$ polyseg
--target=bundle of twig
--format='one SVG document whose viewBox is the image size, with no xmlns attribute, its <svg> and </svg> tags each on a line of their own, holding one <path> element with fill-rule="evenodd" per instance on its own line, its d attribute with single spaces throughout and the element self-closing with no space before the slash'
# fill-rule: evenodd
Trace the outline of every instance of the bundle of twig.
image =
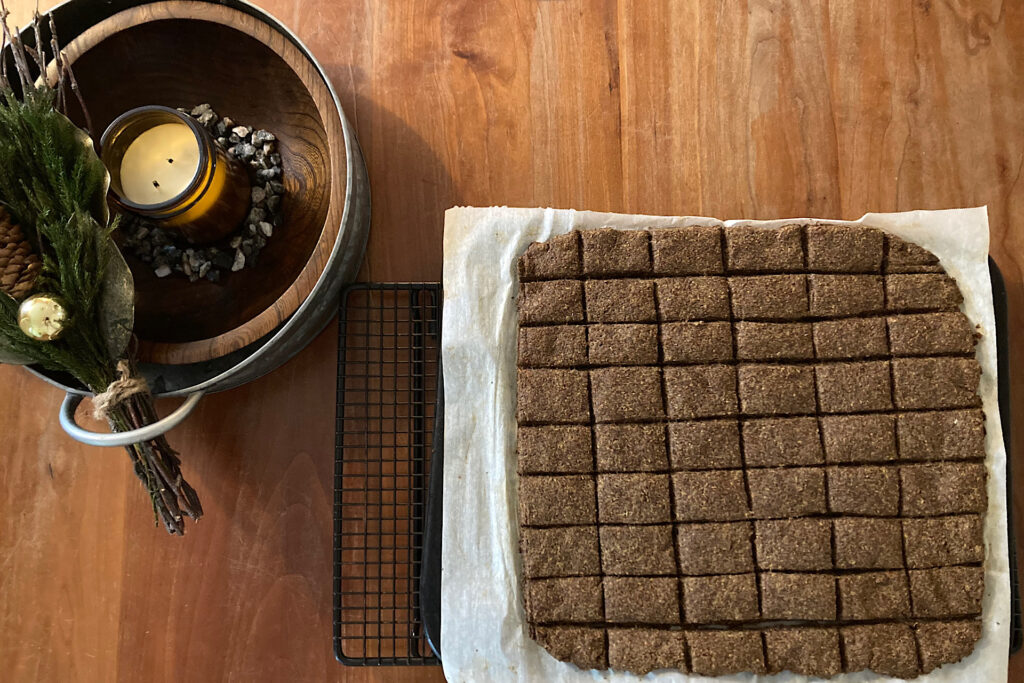
<svg viewBox="0 0 1024 683">
<path fill-rule="evenodd" d="M 49 21 L 55 73 L 54 83 L 47 82 L 41 26 L 44 19 L 36 14 L 33 25 L 36 47 L 24 45 L 18 32 L 9 30 L 5 5 L 0 0 L 1 54 L 10 51 L 16 74 L 9 75 L 5 59 L 0 74 L 0 202 L 6 210 L 5 227 L 0 225 L 0 253 L 5 254 L 3 280 L 18 285 L 0 290 L 0 362 L 34 364 L 49 370 L 68 372 L 96 395 L 94 413 L 107 419 L 114 430 L 125 431 L 148 425 L 157 419 L 152 398 L 137 371 L 129 343 L 134 316 L 134 289 L 131 276 L 111 236 L 112 229 L 106 198 L 110 178 L 94 150 L 91 138 L 62 114 L 71 90 L 85 113 L 85 106 L 72 73 L 59 48 L 52 16 Z M 181 476 L 179 458 L 164 437 L 127 446 L 137 476 L 146 485 L 156 515 L 170 533 L 183 534 L 185 516 L 198 520 L 203 511 L 195 491 Z M 59 338 L 43 341 L 26 335 L 19 326 L 18 313 L 25 297 L 42 293 L 55 298 L 68 312 L 67 328 Z"/>
</svg>

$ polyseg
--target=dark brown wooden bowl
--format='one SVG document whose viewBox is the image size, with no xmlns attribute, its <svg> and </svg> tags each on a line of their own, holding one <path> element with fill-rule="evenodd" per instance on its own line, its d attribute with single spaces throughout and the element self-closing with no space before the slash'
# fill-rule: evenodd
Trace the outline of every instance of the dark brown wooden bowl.
<svg viewBox="0 0 1024 683">
<path fill-rule="evenodd" d="M 316 68 L 290 41 L 265 23 L 229 7 L 199 2 L 172 0 L 125 10 L 90 28 L 66 47 L 91 118 L 94 139 L 121 113 L 138 106 L 153 104 L 187 108 L 208 101 L 217 112 L 244 124 L 266 129 L 277 135 L 284 168 L 284 222 L 265 246 L 257 266 L 227 275 L 220 283 L 190 281 L 178 275 L 157 279 L 150 267 L 126 255 L 135 277 L 137 293 L 136 326 L 142 361 L 169 364 L 196 363 L 224 356 L 270 333 L 300 306 L 323 271 L 341 225 L 345 199 L 346 157 L 342 130 L 334 100 Z M 82 113 L 72 111 L 71 117 L 82 125 Z"/>
</svg>

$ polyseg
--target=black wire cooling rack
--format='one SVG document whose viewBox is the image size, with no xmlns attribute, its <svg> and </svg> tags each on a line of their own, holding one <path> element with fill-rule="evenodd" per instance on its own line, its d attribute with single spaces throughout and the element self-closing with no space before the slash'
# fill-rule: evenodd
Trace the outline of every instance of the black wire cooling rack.
<svg viewBox="0 0 1024 683">
<path fill-rule="evenodd" d="M 439 383 L 440 322 L 440 286 L 436 284 L 358 284 L 343 291 L 339 325 L 339 364 L 336 423 L 334 566 L 334 647 L 337 660 L 349 665 L 417 665 L 438 663 L 427 641 L 423 623 L 438 617 L 424 609 L 420 596 L 429 477 Z"/>
</svg>

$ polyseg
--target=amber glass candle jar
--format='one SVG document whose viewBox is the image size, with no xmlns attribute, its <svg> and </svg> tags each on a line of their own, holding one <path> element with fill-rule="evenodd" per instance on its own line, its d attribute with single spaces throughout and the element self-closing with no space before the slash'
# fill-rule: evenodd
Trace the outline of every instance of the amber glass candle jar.
<svg viewBox="0 0 1024 683">
<path fill-rule="evenodd" d="M 101 137 L 101 157 L 110 174 L 112 195 L 119 207 L 159 222 L 161 227 L 176 229 L 194 243 L 209 243 L 224 237 L 238 228 L 248 212 L 251 190 L 245 167 L 216 144 L 209 132 L 191 117 L 171 108 L 160 106 L 147 106 L 128 111 L 113 121 Z"/>
</svg>

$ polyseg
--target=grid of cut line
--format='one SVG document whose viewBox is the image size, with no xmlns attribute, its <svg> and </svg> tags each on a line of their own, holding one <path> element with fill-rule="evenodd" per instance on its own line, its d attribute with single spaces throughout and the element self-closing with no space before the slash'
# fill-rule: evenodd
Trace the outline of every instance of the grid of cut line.
<svg viewBox="0 0 1024 683">
<path fill-rule="evenodd" d="M 974 364 L 972 331 L 957 321 L 959 294 L 930 299 L 886 286 L 888 274 L 905 269 L 945 278 L 932 262 L 889 267 L 888 255 L 903 248 L 882 237 L 876 279 L 879 301 L 863 311 L 833 300 L 826 315 L 779 306 L 780 316 L 749 314 L 736 319 L 733 280 L 761 277 L 750 272 L 691 273 L 672 278 L 644 270 L 640 247 L 626 261 L 633 272 L 586 273 L 586 240 L 570 235 L 580 256 L 576 273 L 568 256 L 547 273 L 530 273 L 531 263 L 521 263 L 520 393 L 520 495 L 527 611 L 535 636 L 557 656 L 566 639 L 590 638 L 587 628 L 604 633 L 590 664 L 616 667 L 612 631 L 641 628 L 648 638 L 687 640 L 677 630 L 722 626 L 749 629 L 777 619 L 836 624 L 835 629 L 876 627 L 877 634 L 910 620 L 969 621 L 980 611 L 980 600 L 942 611 L 928 605 L 929 592 L 954 579 L 980 581 L 980 524 L 985 505 L 981 417 L 974 384 L 968 393 L 933 405 L 913 393 L 915 358 L 961 368 Z M 750 464 L 748 432 L 783 432 L 797 423 L 819 443 L 818 461 Z M 799 328 L 809 347 L 806 357 L 737 357 L 739 331 L 771 326 Z M 864 353 L 838 356 L 824 332 L 825 358 L 819 354 L 817 328 L 845 324 L 880 328 L 882 339 Z M 736 452 L 702 465 L 675 452 L 697 426 L 704 438 L 714 431 Z M 922 570 L 919 545 L 922 528 L 930 534 L 960 534 L 961 557 L 928 558 L 929 568 Z M 937 455 L 921 446 L 921 424 L 958 425 L 961 440 Z M 916 496 L 927 488 L 921 478 L 972 494 L 964 510 L 942 501 L 916 506 Z M 806 227 L 795 230 L 801 260 L 781 277 L 800 278 L 806 302 L 813 302 L 815 279 L 798 273 L 809 269 Z M 898 554 L 863 564 L 863 539 L 882 531 Z M 880 421 L 892 438 L 881 459 L 878 444 L 857 444 L 856 428 Z M 910 639 L 915 655 L 900 666 L 902 674 L 933 665 L 927 636 Z M 846 377 L 879 384 L 861 400 L 832 391 Z M 666 338 L 681 330 L 713 330 L 721 349 L 684 335 L 684 342 L 666 346 Z M 715 543 L 733 543 L 748 536 L 749 552 L 716 559 Z M 628 549 L 649 541 L 647 563 L 631 563 L 607 539 Z M 792 596 L 820 595 L 821 611 L 801 616 Z M 547 613 L 542 601 L 550 594 L 568 595 L 569 612 Z M 835 652 L 845 671 L 860 665 L 855 637 L 849 654 L 838 644 Z M 700 300 L 701 313 L 678 314 L 679 290 Z M 725 283 L 725 296 L 716 301 L 693 282 Z M 884 505 L 860 508 L 860 498 L 882 486 Z M 657 263 L 647 232 L 629 238 L 648 250 L 648 268 Z M 738 595 L 731 606 L 706 605 L 708 594 Z M 695 386 L 717 393 L 710 408 L 693 398 Z M 802 534 L 815 542 L 787 553 L 785 542 Z M 769 637 L 761 636 L 760 665 L 770 667 Z M 582 438 L 556 438 L 585 429 L 590 431 L 589 453 Z M 716 231 L 721 254 L 730 254 L 726 231 Z M 629 449 L 600 448 L 602 431 L 609 443 L 628 442 Z M 875 595 L 889 596 L 889 612 L 870 603 Z M 890 342 L 894 325 L 902 337 L 897 355 Z M 690 651 L 669 666 L 693 666 Z M 696 556 L 723 564 L 700 568 Z M 917 552 L 907 561 L 908 532 Z M 558 547 L 573 547 L 571 556 L 558 556 Z M 543 457 L 545 447 L 566 458 Z M 671 538 L 671 553 L 661 552 L 666 538 Z M 627 346 L 616 357 L 615 339 Z M 615 265 L 613 257 L 595 261 Z"/>
<path fill-rule="evenodd" d="M 346 292 L 340 319 L 335 479 L 334 586 L 334 640 L 336 657 L 347 664 L 437 664 L 424 635 L 420 596 L 420 580 L 423 557 L 426 496 L 432 447 L 435 403 L 438 389 L 439 325 L 438 289 L 436 285 L 357 285 Z"/>
</svg>

